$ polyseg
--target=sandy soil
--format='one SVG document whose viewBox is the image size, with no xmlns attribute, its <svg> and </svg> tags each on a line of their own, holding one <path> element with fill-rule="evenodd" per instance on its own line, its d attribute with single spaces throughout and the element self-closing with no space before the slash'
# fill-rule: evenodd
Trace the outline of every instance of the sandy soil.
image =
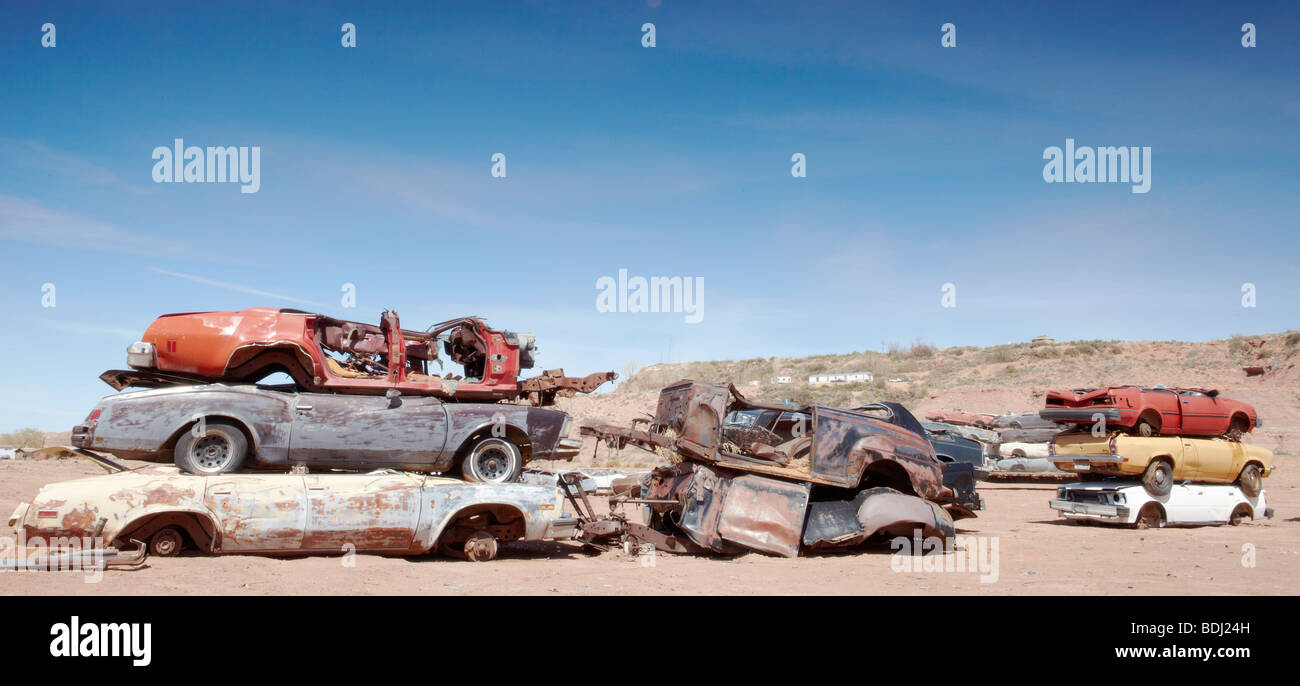
<svg viewBox="0 0 1300 686">
<path fill-rule="evenodd" d="M 189 556 L 151 559 L 140 570 L 106 572 L 98 583 L 86 583 L 83 573 L 0 572 L 0 594 L 129 595 L 468 594 L 1072 594 L 1295 594 L 1300 587 L 1292 572 L 1300 560 L 1300 457 L 1278 456 L 1279 470 L 1264 483 L 1276 518 L 1246 525 L 1145 531 L 1067 524 L 1046 506 L 1055 486 L 1048 484 L 981 484 L 988 508 L 979 518 L 958 522 L 959 533 L 997 543 L 997 579 L 983 584 L 977 572 L 893 571 L 888 546 L 795 559 L 781 559 L 752 554 L 735 558 L 658 555 L 648 559 L 616 552 L 593 554 L 572 543 L 520 543 L 504 547 L 500 559 L 485 564 L 434 558 L 355 557 L 350 567 L 342 557 Z M 0 461 L 0 513 L 6 515 L 45 483 L 103 473 L 97 467 L 80 460 Z M 1243 565 L 1243 547 L 1254 547 L 1255 567 Z"/>
</svg>

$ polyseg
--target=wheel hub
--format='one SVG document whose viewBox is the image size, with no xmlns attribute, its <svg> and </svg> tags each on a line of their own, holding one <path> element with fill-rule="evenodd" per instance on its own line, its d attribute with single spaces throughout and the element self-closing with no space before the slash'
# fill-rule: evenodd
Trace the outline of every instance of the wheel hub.
<svg viewBox="0 0 1300 686">
<path fill-rule="evenodd" d="M 479 475 L 486 480 L 499 480 L 508 475 L 508 465 L 509 461 L 498 450 L 491 450 L 480 455 L 477 463 Z"/>
<path fill-rule="evenodd" d="M 207 435 L 195 442 L 192 452 L 195 462 L 202 468 L 208 470 L 217 470 L 225 466 L 229 458 L 230 448 L 226 440 L 222 437 L 215 435 Z"/>
</svg>

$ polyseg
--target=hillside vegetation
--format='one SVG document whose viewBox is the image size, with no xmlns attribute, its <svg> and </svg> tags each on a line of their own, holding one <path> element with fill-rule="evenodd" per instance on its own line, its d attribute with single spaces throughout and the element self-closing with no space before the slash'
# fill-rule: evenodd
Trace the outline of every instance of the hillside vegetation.
<svg viewBox="0 0 1300 686">
<path fill-rule="evenodd" d="M 1233 337 L 1209 342 L 1088 340 L 1039 344 L 1021 343 L 994 346 L 937 348 L 920 341 L 890 347 L 884 352 L 867 351 L 796 358 L 759 358 L 740 360 L 652 364 L 637 371 L 611 392 L 562 400 L 562 408 L 571 411 L 578 423 L 597 422 L 623 423 L 654 412 L 658 390 L 676 380 L 732 381 L 746 397 L 760 401 L 845 406 L 881 400 L 900 401 L 918 415 L 934 409 L 961 409 L 978 412 L 1035 411 L 1041 408 L 1045 390 L 1132 384 L 1218 388 L 1224 396 L 1254 404 L 1264 424 L 1248 439 L 1278 451 L 1300 452 L 1300 330 L 1283 333 Z M 839 372 L 872 372 L 874 379 L 869 383 L 809 385 L 809 375 Z M 1263 375 L 1247 376 L 1242 367 L 1263 367 Z M 791 377 L 788 384 L 774 383 L 775 377 Z"/>
</svg>

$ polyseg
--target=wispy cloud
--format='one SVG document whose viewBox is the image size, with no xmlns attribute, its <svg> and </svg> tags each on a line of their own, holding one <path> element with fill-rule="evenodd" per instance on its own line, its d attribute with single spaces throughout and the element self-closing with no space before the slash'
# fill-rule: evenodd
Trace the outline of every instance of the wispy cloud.
<svg viewBox="0 0 1300 686">
<path fill-rule="evenodd" d="M 139 332 L 134 330 L 125 328 L 47 319 L 41 319 L 41 323 L 45 326 L 67 333 L 76 334 L 82 336 L 92 336 L 99 337 L 108 336 L 125 339 L 136 340 L 139 336 Z"/>
<path fill-rule="evenodd" d="M 0 139 L 0 158 L 9 168 L 34 170 L 53 174 L 78 184 L 104 186 L 138 195 L 157 193 L 157 187 L 137 185 L 125 182 L 113 172 L 76 155 L 56 150 L 37 141 L 18 141 L 10 139 Z"/>
<path fill-rule="evenodd" d="M 166 270 L 150 266 L 150 270 L 156 273 L 176 278 L 188 280 L 192 282 L 241 293 L 285 301 L 325 309 L 332 307 L 326 304 L 253 288 L 243 284 L 221 281 L 199 276 Z"/>
<path fill-rule="evenodd" d="M 118 253 L 158 255 L 184 253 L 185 245 L 175 240 L 140 234 L 125 230 L 111 223 L 60 210 L 52 209 L 32 201 L 0 194 L 0 240 L 10 240 L 43 245 Z"/>
</svg>

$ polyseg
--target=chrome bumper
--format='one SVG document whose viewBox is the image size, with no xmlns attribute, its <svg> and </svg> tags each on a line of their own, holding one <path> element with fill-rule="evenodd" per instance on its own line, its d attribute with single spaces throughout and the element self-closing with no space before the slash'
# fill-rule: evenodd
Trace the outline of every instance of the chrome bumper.
<svg viewBox="0 0 1300 686">
<path fill-rule="evenodd" d="M 1076 517 L 1109 520 L 1126 520 L 1130 511 L 1127 506 L 1080 502 L 1061 499 L 1051 499 L 1050 504 L 1051 509 L 1057 510 L 1067 517 Z"/>
<path fill-rule="evenodd" d="M 548 525 L 545 538 L 555 540 L 560 540 L 573 538 L 577 534 L 579 522 L 577 518 L 565 516 L 553 519 Z"/>
<path fill-rule="evenodd" d="M 582 446 L 581 439 L 564 438 L 559 440 L 553 453 L 550 459 L 561 460 L 571 460 L 577 456 Z"/>
<path fill-rule="evenodd" d="M 27 512 L 30 507 L 30 504 L 25 502 L 21 502 L 11 515 L 8 521 L 8 526 L 11 528 L 21 527 Z"/>
<path fill-rule="evenodd" d="M 1060 470 L 1077 472 L 1084 471 L 1090 471 L 1094 466 L 1105 467 L 1114 466 L 1123 462 L 1124 458 L 1117 455 L 1070 455 L 1052 455 L 1045 458 Z"/>
</svg>

